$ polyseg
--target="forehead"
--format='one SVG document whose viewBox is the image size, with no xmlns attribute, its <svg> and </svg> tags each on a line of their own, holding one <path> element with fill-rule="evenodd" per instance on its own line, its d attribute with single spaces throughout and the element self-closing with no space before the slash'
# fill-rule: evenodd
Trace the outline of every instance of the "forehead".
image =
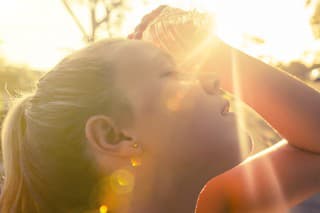
<svg viewBox="0 0 320 213">
<path fill-rule="evenodd" d="M 116 50 L 114 56 L 116 57 L 114 65 L 116 68 L 116 72 L 115 79 L 117 87 L 125 94 L 134 110 L 135 117 L 142 117 L 139 115 L 152 108 L 152 105 L 156 103 L 155 99 L 159 96 L 164 87 L 165 83 L 161 78 L 161 74 L 170 70 L 174 69 L 175 65 L 171 57 L 159 49 L 150 44 L 143 42 L 131 42 Z"/>
<path fill-rule="evenodd" d="M 132 41 L 125 44 L 118 49 L 116 56 L 116 62 L 117 71 L 120 76 L 123 75 L 122 78 L 130 78 L 131 81 L 136 78 L 140 78 L 142 77 L 147 79 L 154 76 L 159 76 L 164 70 L 171 69 L 175 66 L 173 59 L 167 54 L 158 48 L 148 43 L 139 41 Z"/>
</svg>

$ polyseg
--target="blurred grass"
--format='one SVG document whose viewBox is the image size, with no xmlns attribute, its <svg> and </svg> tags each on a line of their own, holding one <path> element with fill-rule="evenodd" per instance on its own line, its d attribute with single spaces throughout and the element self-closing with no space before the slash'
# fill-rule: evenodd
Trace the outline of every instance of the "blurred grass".
<svg viewBox="0 0 320 213">
<path fill-rule="evenodd" d="M 21 95 L 32 91 L 35 87 L 37 81 L 43 73 L 39 70 L 34 70 L 27 66 L 23 65 L 17 65 L 8 63 L 4 58 L 0 58 L 0 131 L 1 129 L 1 124 L 7 112 L 10 105 L 11 100 L 14 98 L 20 97 Z M 0 174 L 2 173 L 0 165 Z M 1 144 L 1 138 L 0 141 Z"/>
</svg>

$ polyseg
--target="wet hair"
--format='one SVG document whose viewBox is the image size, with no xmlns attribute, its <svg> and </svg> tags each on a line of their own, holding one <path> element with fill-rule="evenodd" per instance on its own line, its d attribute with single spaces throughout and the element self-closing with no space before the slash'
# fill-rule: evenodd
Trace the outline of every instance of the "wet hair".
<svg viewBox="0 0 320 213">
<path fill-rule="evenodd" d="M 115 40 L 99 42 L 74 53 L 67 57 L 39 80 L 35 92 L 18 100 L 9 111 L 4 121 L 1 134 L 5 178 L 0 199 L 0 212 L 7 213 L 70 212 L 83 212 L 96 207 L 93 191 L 99 177 L 93 158 L 86 150 L 85 123 L 89 117 L 96 114 L 104 114 L 109 116 L 117 122 L 128 124 L 132 118 L 132 114 L 130 104 L 126 98 L 116 86 L 114 78 L 116 70 L 114 62 L 114 51 L 128 42 L 139 42 L 137 41 Z"/>
</svg>

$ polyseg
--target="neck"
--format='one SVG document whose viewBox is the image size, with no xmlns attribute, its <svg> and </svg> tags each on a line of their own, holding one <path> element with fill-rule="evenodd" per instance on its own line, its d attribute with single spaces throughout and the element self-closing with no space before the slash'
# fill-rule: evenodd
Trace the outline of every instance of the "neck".
<svg viewBox="0 0 320 213">
<path fill-rule="evenodd" d="M 162 171 L 158 172 L 149 173 L 147 176 L 146 173 L 140 173 L 144 175 L 137 178 L 138 182 L 136 184 L 136 191 L 133 197 L 132 203 L 132 207 L 130 213 L 147 212 L 159 213 L 168 212 L 176 212 L 193 213 L 196 205 L 197 198 L 204 184 L 203 180 L 190 180 L 186 175 L 184 179 L 180 176 L 171 172 L 167 172 Z"/>
</svg>

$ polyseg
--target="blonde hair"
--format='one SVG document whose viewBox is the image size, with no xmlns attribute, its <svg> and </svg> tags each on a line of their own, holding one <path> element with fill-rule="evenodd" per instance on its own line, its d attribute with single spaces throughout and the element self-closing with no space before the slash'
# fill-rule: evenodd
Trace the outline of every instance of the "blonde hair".
<svg viewBox="0 0 320 213">
<path fill-rule="evenodd" d="M 15 209 L 24 212 L 23 209 L 34 207 L 36 206 L 31 199 L 30 201 L 28 196 L 23 196 L 23 194 L 26 194 L 27 189 L 23 177 L 21 165 L 21 151 L 25 136 L 25 120 L 24 116 L 25 108 L 29 100 L 29 97 L 25 97 L 24 99 L 18 100 L 8 113 L 3 123 L 3 129 L 1 137 L 2 144 L 3 156 L 4 160 L 3 164 L 5 171 L 5 182 L 2 189 L 1 204 L 1 212 L 13 212 L 10 210 Z"/>
<path fill-rule="evenodd" d="M 117 121 L 128 123 L 132 118 L 131 108 L 125 96 L 114 86 L 114 50 L 130 41 L 122 40 L 112 40 L 99 42 L 77 52 L 66 58 L 51 71 L 44 75 L 39 81 L 35 93 L 20 100 L 10 109 L 3 123 L 1 135 L 5 178 L 0 200 L 0 212 L 5 213 L 73 212 L 82 212 L 91 208 L 96 208 L 97 204 L 92 194 L 99 178 L 93 159 L 87 152 L 84 131 L 85 122 L 93 114 L 106 114 Z"/>
</svg>

